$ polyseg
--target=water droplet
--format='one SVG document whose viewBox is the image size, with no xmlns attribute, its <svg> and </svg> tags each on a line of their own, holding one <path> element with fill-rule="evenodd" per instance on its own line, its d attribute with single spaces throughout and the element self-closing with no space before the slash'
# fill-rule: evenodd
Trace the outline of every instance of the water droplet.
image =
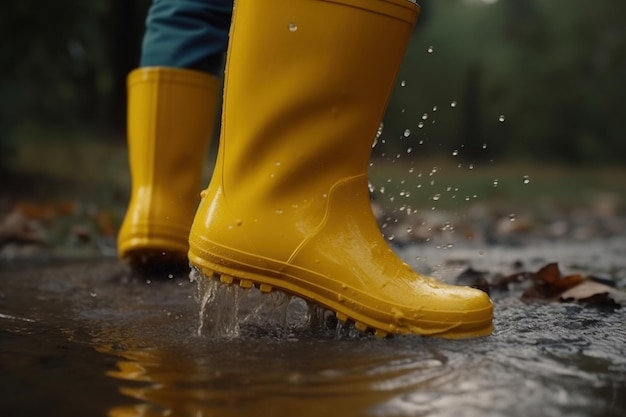
<svg viewBox="0 0 626 417">
<path fill-rule="evenodd" d="M 459 153 L 459 151 L 458 150 L 454 150 L 452 153 L 453 156 L 457 156 Z"/>
<path fill-rule="evenodd" d="M 424 123 L 423 122 L 419 122 L 418 124 L 418 128 L 421 129 L 424 127 Z"/>
<path fill-rule="evenodd" d="M 395 237 L 394 235 L 390 235 L 386 238 L 390 241 L 392 241 L 396 238 Z"/>
<path fill-rule="evenodd" d="M 437 108 L 437 106 L 433 106 L 432 110 L 433 112 L 437 111 L 438 106 Z"/>
<path fill-rule="evenodd" d="M 414 172 L 414 168 L 412 167 L 410 167 L 408 171 L 409 173 L 413 173 Z"/>
<path fill-rule="evenodd" d="M 283 214 L 283 210 L 281 209 L 277 209 L 276 212 L 276 214 L 280 214 L 279 215 Z"/>
<path fill-rule="evenodd" d="M 290 32 L 294 32 L 297 31 L 298 27 L 295 23 L 292 22 L 288 24 L 288 28 Z"/>
<path fill-rule="evenodd" d="M 500 122 L 504 122 L 505 121 L 505 117 L 504 115 L 500 115 L 498 119 Z"/>
<path fill-rule="evenodd" d="M 97 293 L 96 292 L 92 292 L 91 291 L 90 296 L 95 298 L 97 295 Z"/>
<path fill-rule="evenodd" d="M 410 234 L 410 232 L 411 234 L 413 230 L 412 227 L 410 227 L 410 226 L 406 228 L 406 232 Z"/>
<path fill-rule="evenodd" d="M 485 142 L 482 146 L 482 149 L 487 149 L 487 145 Z"/>
<path fill-rule="evenodd" d="M 405 129 L 404 133 L 403 134 L 404 137 L 408 137 L 412 134 L 411 133 L 410 129 Z"/>
<path fill-rule="evenodd" d="M 509 221 L 514 222 L 516 219 L 516 215 L 514 213 L 510 213 L 508 217 L 509 217 Z"/>
<path fill-rule="evenodd" d="M 474 166 L 473 164 L 470 164 L 468 168 L 471 170 L 473 170 Z"/>
<path fill-rule="evenodd" d="M 452 101 L 450 104 L 451 107 L 454 108 L 457 106 L 457 101 Z"/>
<path fill-rule="evenodd" d="M 421 118 L 423 119 L 421 120 L 427 120 L 428 118 L 428 114 L 426 113 L 424 113 Z"/>
<path fill-rule="evenodd" d="M 435 194 L 432 198 L 432 200 L 437 201 L 439 200 L 441 196 L 439 195 L 441 194 Z"/>
<path fill-rule="evenodd" d="M 432 45 L 428 47 L 427 51 L 428 53 L 432 53 L 434 50 L 434 45 L 433 47 Z"/>
<path fill-rule="evenodd" d="M 410 146 L 407 150 L 407 153 L 411 153 L 412 152 L 412 148 Z"/>
<path fill-rule="evenodd" d="M 529 176 L 525 175 L 524 177 L 523 175 L 523 184 L 529 184 L 530 180 Z"/>
<path fill-rule="evenodd" d="M 280 161 L 275 161 L 275 166 L 280 166 L 281 165 Z"/>
<path fill-rule="evenodd" d="M 497 187 L 499 185 L 499 181 L 498 179 L 494 179 L 493 182 L 493 187 Z"/>
<path fill-rule="evenodd" d="M 402 88 L 403 87 L 406 85 L 406 81 L 404 80 L 402 80 L 400 84 Z"/>
</svg>

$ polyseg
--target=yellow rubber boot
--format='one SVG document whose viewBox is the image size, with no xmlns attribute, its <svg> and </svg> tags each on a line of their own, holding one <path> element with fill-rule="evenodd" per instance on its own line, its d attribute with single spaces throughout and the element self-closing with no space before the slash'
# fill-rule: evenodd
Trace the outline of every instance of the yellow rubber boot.
<svg viewBox="0 0 626 417">
<path fill-rule="evenodd" d="M 228 53 L 221 138 L 217 165 L 211 182 L 202 199 L 190 233 L 189 261 L 208 277 L 244 287 L 255 285 L 265 292 L 277 289 L 294 294 L 335 311 L 339 321 L 353 321 L 359 330 L 373 329 L 378 336 L 407 333 L 457 338 L 487 335 L 492 331 L 492 304 L 487 294 L 471 288 L 450 286 L 416 273 L 390 250 L 370 209 L 367 172 L 372 144 L 420 8 L 405 0 L 237 0 Z"/>
<path fill-rule="evenodd" d="M 214 123 L 219 85 L 217 78 L 201 72 L 183 69 L 160 67 L 143 67 L 130 72 L 128 79 L 128 145 L 132 187 L 130 203 L 118 236 L 118 256 L 136 266 L 150 268 L 165 265 L 178 267 L 187 265 L 188 236 L 194 214 L 199 202 L 198 195 L 201 188 L 202 171 Z"/>
</svg>

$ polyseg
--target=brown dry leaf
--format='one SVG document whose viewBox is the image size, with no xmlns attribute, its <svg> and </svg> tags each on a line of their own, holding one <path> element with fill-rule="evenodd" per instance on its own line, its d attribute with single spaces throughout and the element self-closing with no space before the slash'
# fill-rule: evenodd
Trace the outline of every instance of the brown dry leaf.
<svg viewBox="0 0 626 417">
<path fill-rule="evenodd" d="M 19 209 L 15 209 L 6 216 L 0 223 L 0 245 L 7 243 L 26 243 L 45 244 L 47 240 L 46 234 L 38 221 L 28 217 Z"/>
<path fill-rule="evenodd" d="M 563 276 L 560 271 L 557 263 L 549 263 L 531 276 L 533 283 L 532 287 L 526 290 L 521 297 L 524 299 L 553 299 L 561 294 L 565 291 L 579 284 L 583 281 L 583 277 L 579 275 L 573 275 Z"/>
<path fill-rule="evenodd" d="M 74 215 L 76 214 L 78 210 L 78 206 L 77 202 L 69 200 L 62 200 L 64 201 L 59 201 L 56 205 L 56 212 L 60 215 L 67 216 Z"/>
<path fill-rule="evenodd" d="M 596 306 L 614 308 L 619 308 L 626 303 L 626 292 L 602 283 L 594 281 L 590 279 L 586 279 L 582 283 L 563 292 L 560 297 L 561 301 L 575 301 Z"/>
<path fill-rule="evenodd" d="M 14 209 L 22 213 L 26 218 L 33 219 L 43 220 L 44 219 L 53 219 L 56 215 L 56 211 L 55 207 L 51 204 L 44 204 L 36 203 L 29 201 L 19 201 L 15 204 Z"/>
<path fill-rule="evenodd" d="M 104 236 L 114 236 L 117 231 L 113 223 L 110 211 L 102 210 L 97 213 L 96 220 L 100 234 Z"/>
<path fill-rule="evenodd" d="M 521 297 L 524 299 L 538 299 L 558 301 L 574 301 L 599 307 L 605 307 L 615 309 L 626 303 L 626 292 L 617 289 L 592 277 L 584 277 L 578 274 L 567 275 L 565 276 L 561 274 L 557 263 L 550 263 L 543 267 L 535 273 L 528 276 L 532 279 L 532 287 L 526 290 Z"/>
</svg>

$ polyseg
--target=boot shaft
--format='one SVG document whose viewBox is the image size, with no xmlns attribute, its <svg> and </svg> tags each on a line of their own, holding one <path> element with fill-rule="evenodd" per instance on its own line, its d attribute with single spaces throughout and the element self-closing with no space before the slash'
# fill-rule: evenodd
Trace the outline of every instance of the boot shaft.
<svg viewBox="0 0 626 417">
<path fill-rule="evenodd" d="M 315 177 L 316 194 L 323 195 L 338 179 L 364 173 L 367 168 L 373 139 L 382 118 L 419 11 L 418 6 L 406 0 L 272 0 L 262 2 L 241 0 L 236 3 L 227 60 L 222 128 L 221 157 L 226 159 L 222 180 L 227 190 L 246 184 L 246 191 L 259 192 L 253 199 L 275 202 L 283 198 L 283 191 L 295 192 L 305 179 Z M 324 172 L 326 181 L 320 181 L 320 171 Z M 298 204 L 298 201 L 284 201 L 284 204 Z M 267 187 L 266 181 L 274 182 L 275 186 Z M 312 195 L 308 187 L 305 194 Z"/>
</svg>

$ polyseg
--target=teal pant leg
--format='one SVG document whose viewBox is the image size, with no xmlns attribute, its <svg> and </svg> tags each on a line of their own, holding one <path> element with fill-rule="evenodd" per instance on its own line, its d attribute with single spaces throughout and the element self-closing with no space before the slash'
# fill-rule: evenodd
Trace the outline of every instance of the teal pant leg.
<svg viewBox="0 0 626 417">
<path fill-rule="evenodd" d="M 217 76 L 222 69 L 223 57 L 227 49 L 229 28 L 232 16 L 233 0 L 154 0 L 149 10 L 146 22 L 146 30 L 143 41 L 140 66 L 162 66 L 191 69 L 203 71 Z"/>
</svg>

